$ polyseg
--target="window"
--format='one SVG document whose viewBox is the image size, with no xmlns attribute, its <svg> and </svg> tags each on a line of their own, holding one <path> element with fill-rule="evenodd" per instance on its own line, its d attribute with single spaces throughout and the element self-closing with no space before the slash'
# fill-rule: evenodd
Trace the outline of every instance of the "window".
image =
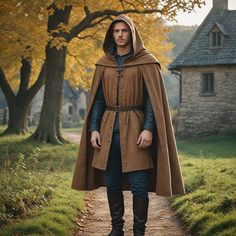
<svg viewBox="0 0 236 236">
<path fill-rule="evenodd" d="M 214 73 L 203 73 L 202 76 L 202 89 L 201 94 L 204 95 L 214 95 Z"/>
<path fill-rule="evenodd" d="M 213 30 L 212 30 L 209 36 L 209 45 L 211 49 L 219 49 L 223 47 L 224 41 L 224 35 L 216 28 Z"/>
<path fill-rule="evenodd" d="M 220 47 L 221 45 L 221 33 L 219 32 L 212 32 L 212 47 Z"/>
<path fill-rule="evenodd" d="M 73 106 L 71 105 L 68 107 L 69 111 L 68 109 L 69 115 L 73 115 Z"/>
<path fill-rule="evenodd" d="M 209 48 L 214 50 L 215 49 L 222 49 L 224 45 L 224 42 L 227 36 L 229 35 L 225 26 L 225 25 L 217 21 L 215 21 L 213 25 L 210 29 L 207 34 L 208 36 L 208 40 Z"/>
</svg>

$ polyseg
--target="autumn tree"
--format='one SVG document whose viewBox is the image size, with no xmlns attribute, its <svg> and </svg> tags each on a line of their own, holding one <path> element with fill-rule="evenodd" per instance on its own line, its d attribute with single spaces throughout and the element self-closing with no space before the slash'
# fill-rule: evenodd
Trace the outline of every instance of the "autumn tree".
<svg viewBox="0 0 236 236">
<path fill-rule="evenodd" d="M 8 125 L 3 134 L 18 134 L 27 132 L 28 128 L 27 119 L 27 113 L 30 102 L 38 91 L 43 85 L 45 78 L 44 50 L 47 39 L 47 35 L 45 32 L 45 19 L 47 15 L 38 7 L 32 5 L 30 12 L 28 6 L 24 5 L 23 1 L 2 1 L 0 7 L 0 15 L 1 13 L 0 26 L 1 33 L 0 37 L 1 41 L 0 48 L 0 86 L 6 99 L 8 105 L 9 113 Z"/>
<path fill-rule="evenodd" d="M 39 124 L 35 132 L 31 138 L 45 142 L 56 143 L 62 143 L 65 141 L 60 132 L 60 115 L 63 83 L 66 66 L 66 56 L 67 54 L 76 59 L 80 68 L 81 75 L 91 75 L 92 71 L 90 66 L 101 51 L 97 53 L 97 50 L 91 52 L 91 48 L 82 48 L 83 43 L 78 44 L 78 53 L 82 49 L 88 57 L 90 62 L 85 66 L 80 65 L 82 54 L 80 55 L 75 51 L 68 50 L 77 38 L 80 41 L 91 39 L 96 48 L 101 47 L 101 43 L 106 29 L 112 19 L 120 14 L 129 14 L 134 20 L 138 27 L 143 28 L 145 43 L 155 55 L 167 62 L 165 56 L 161 57 L 163 53 L 169 46 L 165 42 L 165 36 L 163 37 L 159 34 L 154 22 L 159 23 L 159 28 L 161 24 L 160 18 L 174 19 L 177 11 L 183 9 L 190 12 L 195 6 L 200 6 L 205 0 L 183 0 L 175 1 L 169 0 L 131 1 L 96 1 L 90 0 L 86 1 L 62 0 L 55 0 L 53 3 L 46 0 L 41 1 L 25 0 L 16 0 L 12 1 L 4 1 L 3 8 L 9 4 L 16 8 L 9 12 L 17 19 L 14 34 L 21 34 L 26 40 L 19 40 L 18 36 L 13 38 L 21 50 L 15 54 L 18 56 L 18 69 L 21 62 L 22 67 L 28 63 L 30 65 L 33 57 L 39 59 L 43 58 L 29 51 L 37 52 L 37 48 L 45 47 L 45 66 L 40 68 L 45 68 L 45 91 L 43 105 Z M 33 30 L 38 28 L 36 27 L 28 28 L 38 21 L 35 16 L 41 20 L 37 27 L 41 28 L 44 26 L 43 22 L 45 18 L 45 13 L 48 17 L 47 29 L 39 35 L 38 31 Z M 48 37 L 46 44 L 44 39 L 39 45 L 31 43 L 27 38 L 36 39 L 45 35 L 46 32 Z M 26 11 L 31 12 L 33 18 L 26 24 L 17 13 L 23 10 L 25 16 L 30 16 Z M 91 79 L 85 80 L 83 85 L 89 87 Z M 154 44 L 154 37 L 159 37 L 159 44 Z M 30 89 L 24 82 L 24 93 Z M 9 77 L 1 73 L 2 80 Z M 23 50 L 30 54 L 31 55 L 24 56 Z M 21 26 L 17 32 L 18 21 Z M 10 26 L 14 29 L 14 23 Z M 88 53 L 92 54 L 94 56 L 88 56 Z M 28 75 L 30 69 L 28 65 Z M 18 84 L 20 89 L 20 84 L 18 79 Z M 41 40 L 34 40 L 37 42 Z"/>
</svg>

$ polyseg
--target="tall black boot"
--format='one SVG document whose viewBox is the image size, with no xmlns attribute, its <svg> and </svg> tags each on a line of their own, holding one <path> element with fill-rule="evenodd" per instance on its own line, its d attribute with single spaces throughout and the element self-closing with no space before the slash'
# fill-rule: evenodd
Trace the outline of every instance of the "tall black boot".
<svg viewBox="0 0 236 236">
<path fill-rule="evenodd" d="M 145 235 L 145 231 L 148 214 L 148 212 L 149 198 L 142 198 L 134 197 L 133 195 L 133 207 L 134 221 L 133 228 L 134 236 L 143 236 Z"/>
<path fill-rule="evenodd" d="M 123 217 L 124 215 L 124 203 L 123 192 L 119 192 L 121 193 L 107 193 L 108 202 L 110 211 L 112 227 L 112 231 L 107 235 L 109 236 L 124 236 L 124 222 L 125 222 Z"/>
</svg>

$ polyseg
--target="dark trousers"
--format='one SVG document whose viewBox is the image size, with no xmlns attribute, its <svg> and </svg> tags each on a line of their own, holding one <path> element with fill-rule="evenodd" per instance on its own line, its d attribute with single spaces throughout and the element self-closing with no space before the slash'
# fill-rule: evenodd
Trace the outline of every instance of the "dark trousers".
<svg viewBox="0 0 236 236">
<path fill-rule="evenodd" d="M 109 154 L 107 168 L 105 172 L 104 173 L 105 182 L 108 194 L 109 193 L 114 193 L 122 191 L 122 172 L 121 157 L 119 131 L 113 131 L 112 141 Z M 148 192 L 147 171 L 145 170 L 137 170 L 139 171 L 135 171 L 129 172 L 127 173 L 130 186 L 133 196 L 141 198 L 148 198 Z"/>
</svg>

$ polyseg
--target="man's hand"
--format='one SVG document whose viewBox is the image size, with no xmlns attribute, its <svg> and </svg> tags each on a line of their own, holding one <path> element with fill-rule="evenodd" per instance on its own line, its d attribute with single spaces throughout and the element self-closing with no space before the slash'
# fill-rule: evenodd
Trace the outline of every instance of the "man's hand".
<svg viewBox="0 0 236 236">
<path fill-rule="evenodd" d="M 100 149 L 101 148 L 101 144 L 100 133 L 97 131 L 95 130 L 91 132 L 91 142 L 93 147 L 96 148 Z"/>
<path fill-rule="evenodd" d="M 151 131 L 147 130 L 143 130 L 140 135 L 138 139 L 137 144 L 139 148 L 146 148 L 150 146 L 152 142 L 152 136 L 153 136 Z"/>
</svg>

